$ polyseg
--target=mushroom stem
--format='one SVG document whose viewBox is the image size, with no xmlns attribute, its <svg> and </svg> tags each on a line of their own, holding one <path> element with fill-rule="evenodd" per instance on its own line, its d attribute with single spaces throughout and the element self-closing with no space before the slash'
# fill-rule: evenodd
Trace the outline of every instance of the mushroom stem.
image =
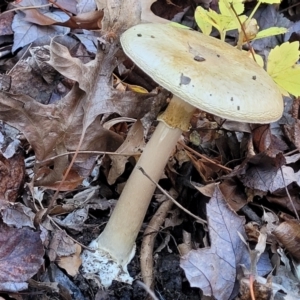
<svg viewBox="0 0 300 300">
<path fill-rule="evenodd" d="M 113 212 L 104 230 L 97 239 L 99 249 L 104 250 L 122 266 L 126 266 L 132 257 L 132 253 L 135 243 L 136 238 L 140 229 L 156 186 L 136 168 L 141 166 L 149 176 L 156 182 L 160 179 L 170 155 L 182 133 L 181 128 L 170 128 L 165 121 L 159 123 L 150 140 L 147 144 L 137 164 L 128 180 Z M 185 113 L 184 119 L 187 124 L 183 125 L 183 128 L 187 128 L 192 115 L 195 110 L 193 106 L 184 101 L 174 96 L 164 114 L 169 119 L 178 119 Z"/>
</svg>

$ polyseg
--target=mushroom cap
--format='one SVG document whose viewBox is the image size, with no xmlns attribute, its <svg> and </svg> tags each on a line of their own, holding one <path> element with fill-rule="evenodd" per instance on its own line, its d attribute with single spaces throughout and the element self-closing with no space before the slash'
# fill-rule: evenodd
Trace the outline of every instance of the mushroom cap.
<svg viewBox="0 0 300 300">
<path fill-rule="evenodd" d="M 121 35 L 121 43 L 125 54 L 155 81 L 181 99 L 202 110 L 227 119 L 244 122 L 257 123 L 267 123 L 278 120 L 283 112 L 283 98 L 278 88 L 270 76 L 255 62 L 244 53 L 230 45 L 215 38 L 207 36 L 196 31 L 180 28 L 166 24 L 152 24 L 140 24 L 130 28 Z"/>
</svg>

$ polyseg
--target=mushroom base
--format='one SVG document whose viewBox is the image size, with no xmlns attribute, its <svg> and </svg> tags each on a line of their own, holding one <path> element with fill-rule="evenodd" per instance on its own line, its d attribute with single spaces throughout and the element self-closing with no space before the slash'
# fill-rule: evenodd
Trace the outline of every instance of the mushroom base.
<svg viewBox="0 0 300 300">
<path fill-rule="evenodd" d="M 113 280 L 115 280 L 126 283 L 131 284 L 133 280 L 129 274 L 127 270 L 127 264 L 133 257 L 135 253 L 135 246 L 132 250 L 132 254 L 128 257 L 129 261 L 124 265 L 119 265 L 117 261 L 113 258 L 111 256 L 108 252 L 98 249 L 98 244 L 96 240 L 95 240 L 90 243 L 89 248 L 96 250 L 93 252 L 86 250 L 81 254 L 83 272 L 85 278 L 93 280 L 98 283 L 99 287 L 104 287 L 106 288 L 110 286 Z"/>
</svg>

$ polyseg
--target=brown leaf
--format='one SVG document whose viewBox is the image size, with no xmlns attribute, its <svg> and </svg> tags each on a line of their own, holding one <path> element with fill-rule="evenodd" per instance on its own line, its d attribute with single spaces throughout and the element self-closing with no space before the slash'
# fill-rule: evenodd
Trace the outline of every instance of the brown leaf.
<svg viewBox="0 0 300 300">
<path fill-rule="evenodd" d="M 288 148 L 286 144 L 281 140 L 277 137 L 272 134 L 269 123 L 265 125 L 258 125 L 254 128 L 252 132 L 253 142 L 254 145 L 259 152 L 261 152 L 268 151 L 266 152 L 269 156 L 274 157 L 279 153 L 287 149 Z"/>
<path fill-rule="evenodd" d="M 211 247 L 191 251 L 181 259 L 181 266 L 184 270 L 187 278 L 191 286 L 201 288 L 204 294 L 209 296 L 213 295 L 217 299 L 228 299 L 233 290 L 236 277 L 236 268 L 242 263 L 244 263 L 243 255 L 247 252 L 247 248 L 240 238 L 237 232 L 245 236 L 243 225 L 245 221 L 229 209 L 218 187 L 216 187 L 215 192 L 207 206 L 208 223 L 211 243 Z"/>
<path fill-rule="evenodd" d="M 83 13 L 76 16 L 71 16 L 67 21 L 63 22 L 57 22 L 56 20 L 52 19 L 44 14 L 40 10 L 34 9 L 27 9 L 23 11 L 25 15 L 24 19 L 25 21 L 43 26 L 59 25 L 73 29 L 97 30 L 101 29 L 101 21 L 103 17 L 103 11 L 100 10 L 91 12 Z"/>
<path fill-rule="evenodd" d="M 59 258 L 58 264 L 61 268 L 65 269 L 70 276 L 76 276 L 78 273 L 79 268 L 81 265 L 82 261 L 80 257 L 81 250 L 81 246 L 77 244 L 75 246 L 76 248 L 76 252 L 72 255 L 67 256 L 63 256 Z"/>
<path fill-rule="evenodd" d="M 108 113 L 117 113 L 123 117 L 142 118 L 147 112 L 151 110 L 152 100 L 151 102 L 152 94 L 136 94 L 132 92 L 121 92 L 114 90 L 111 84 L 111 75 L 117 64 L 115 55 L 118 50 L 117 43 L 110 45 L 108 52 L 98 51 L 95 59 L 84 65 L 78 58 L 72 57 L 66 47 L 52 40 L 51 45 L 51 59 L 49 63 L 59 72 L 63 75 L 79 83 L 79 88 L 86 93 L 82 100 L 82 106 L 84 110 L 83 131 L 93 122 L 98 115 Z"/>
<path fill-rule="evenodd" d="M 285 166 L 285 159 L 281 152 L 274 157 L 271 157 L 265 153 L 260 153 L 258 154 L 246 159 L 241 165 L 232 172 L 225 178 L 232 177 L 237 175 L 239 179 L 243 182 L 246 187 L 265 193 L 268 191 L 273 192 L 279 189 L 283 188 L 292 182 L 297 180 L 297 174 L 295 174 L 292 168 Z M 280 167 L 282 168 L 283 176 L 282 175 Z"/>
<path fill-rule="evenodd" d="M 296 146 L 299 151 L 300 149 L 300 129 L 299 110 L 299 99 L 294 99 L 292 107 L 292 110 L 291 114 L 294 121 L 294 123 L 292 124 L 285 124 L 284 127 L 286 131 L 287 134 L 286 134 L 290 141 Z"/>
<path fill-rule="evenodd" d="M 244 191 L 244 189 L 236 180 L 232 179 L 228 179 L 223 181 L 220 185 L 220 190 L 226 201 L 233 210 L 237 212 L 239 210 L 245 205 L 247 204 L 247 197 Z"/>
<path fill-rule="evenodd" d="M 265 166 L 257 165 L 248 169 L 246 174 L 240 177 L 240 179 L 247 187 L 252 189 L 261 191 L 266 192 L 270 191 L 271 193 L 277 190 L 284 188 L 293 182 L 297 182 L 297 177 L 294 171 L 291 167 L 283 166 L 279 169 L 271 166 L 267 167 Z"/>
<path fill-rule="evenodd" d="M 11 29 L 11 24 L 13 20 L 14 14 L 14 12 L 10 11 L 12 12 L 6 12 L 5 14 L 1 14 L 0 17 L 0 35 L 2 36 L 9 35 L 13 34 L 12 27 Z"/>
<path fill-rule="evenodd" d="M 27 288 L 27 280 L 36 274 L 43 262 L 44 249 L 38 232 L 34 232 L 33 230 L 26 228 L 19 229 L 7 227 L 6 225 L 0 225 L 0 257 L 1 261 L 0 270 L 0 291 L 11 291 L 16 292 Z"/>
<path fill-rule="evenodd" d="M 50 244 L 48 248 L 48 256 L 50 260 L 51 261 L 55 261 L 58 255 L 59 256 L 66 256 L 74 254 L 76 251 L 76 249 L 74 241 L 68 236 L 64 230 L 54 230 L 54 234 L 51 240 Z"/>
<path fill-rule="evenodd" d="M 19 195 L 19 191 L 22 186 L 24 181 L 25 171 L 24 159 L 24 155 L 20 151 L 8 159 L 1 154 L 0 155 L 0 199 L 4 199 L 9 201 L 14 202 Z"/>
<path fill-rule="evenodd" d="M 218 157 L 210 159 L 216 163 L 213 163 L 202 158 L 196 158 L 193 154 L 188 151 L 186 152 L 192 163 L 198 172 L 201 177 L 204 181 L 204 182 L 208 182 L 214 179 L 215 178 L 217 178 L 218 174 L 222 172 L 222 169 L 217 165 L 221 163 Z"/>
<path fill-rule="evenodd" d="M 300 212 L 300 205 L 299 194 L 300 190 L 297 186 L 296 188 L 290 189 L 289 191 L 291 199 L 288 196 L 285 190 L 281 191 L 279 191 L 271 195 L 266 195 L 267 200 L 271 203 L 279 204 L 281 206 L 287 209 L 292 213 L 294 213 L 294 207 L 299 214 Z M 293 204 L 292 206 L 291 200 Z"/>
<path fill-rule="evenodd" d="M 294 257 L 299 263 L 300 259 L 300 255 L 299 251 L 300 245 L 300 225 L 298 220 L 288 220 L 284 222 L 283 222 L 272 232 L 280 243 L 281 243 L 283 247 L 287 249 L 290 255 Z"/>
<path fill-rule="evenodd" d="M 81 232 L 84 228 L 84 222 L 87 220 L 88 216 L 88 209 L 85 205 L 85 207 L 76 210 L 71 213 L 70 213 L 62 220 L 56 217 L 54 218 L 57 223 L 62 227 L 68 229 L 72 232 L 72 231 Z"/>
<path fill-rule="evenodd" d="M 58 186 L 60 186 L 60 191 L 71 191 L 73 190 L 82 183 L 83 179 L 75 170 L 71 170 L 68 174 L 67 178 L 64 181 L 61 186 L 61 181 L 57 181 L 51 184 L 47 185 L 48 184 L 43 184 L 43 187 L 49 189 L 57 190 Z M 50 170 L 48 168 L 47 170 L 48 174 Z M 40 173 L 41 172 L 37 173 L 40 174 Z"/>
<path fill-rule="evenodd" d="M 0 93 L 0 118 L 4 121 L 20 130 L 25 136 L 31 145 L 35 152 L 37 162 L 44 160 L 52 156 L 75 150 L 81 135 L 82 130 L 83 110 L 80 104 L 81 97 L 84 93 L 75 86 L 70 93 L 63 99 L 56 104 L 44 105 L 37 102 L 33 99 L 24 95 L 15 95 L 4 93 Z M 117 148 L 122 140 L 118 135 L 101 127 L 98 122 L 93 122 L 86 132 L 86 137 L 83 142 L 81 150 L 113 151 Z M 39 185 L 46 184 L 52 184 L 61 179 L 62 175 L 68 164 L 68 157 L 64 156 L 54 160 L 54 168 L 49 173 L 48 178 L 39 181 Z"/>
<path fill-rule="evenodd" d="M 10 73 L 12 79 L 11 88 L 8 93 L 15 94 L 24 94 L 33 98 L 37 101 L 44 104 L 48 104 L 49 100 L 53 97 L 53 92 L 56 87 L 58 83 L 56 70 L 48 66 L 48 70 L 53 69 L 47 74 L 48 78 L 46 81 L 45 78 L 45 69 L 43 69 L 43 72 L 39 70 L 36 59 L 32 57 L 25 60 L 19 60 L 18 64 L 16 64 Z M 44 56 L 49 55 L 49 48 L 44 50 L 41 49 L 40 54 L 43 53 Z M 49 78 L 56 76 L 56 80 L 49 82 Z M 32 50 L 35 51 L 36 48 Z"/>
<path fill-rule="evenodd" d="M 141 121 L 138 120 L 130 129 L 126 138 L 122 145 L 116 150 L 116 153 L 141 153 L 141 151 L 144 147 L 145 144 L 144 139 L 144 132 L 143 127 Z M 117 178 L 123 173 L 125 169 L 125 165 L 128 160 L 129 156 L 123 155 L 111 155 L 110 157 L 112 162 L 111 164 L 111 168 L 109 172 L 107 180 L 110 185 L 114 184 Z"/>
<path fill-rule="evenodd" d="M 0 212 L 4 223 L 10 226 L 13 226 L 17 228 L 28 227 L 30 227 L 34 229 L 35 227 L 33 223 L 35 215 L 34 214 L 31 210 L 31 209 L 27 207 L 21 203 L 17 202 L 18 203 L 13 203 L 6 201 L 0 200 Z"/>
</svg>

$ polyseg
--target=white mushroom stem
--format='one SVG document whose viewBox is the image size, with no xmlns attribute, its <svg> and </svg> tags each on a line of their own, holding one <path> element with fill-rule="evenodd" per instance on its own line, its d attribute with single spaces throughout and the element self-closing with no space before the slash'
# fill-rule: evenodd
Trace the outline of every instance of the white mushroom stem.
<svg viewBox="0 0 300 300">
<path fill-rule="evenodd" d="M 156 186 L 138 170 L 137 167 L 143 168 L 148 175 L 156 182 L 160 179 L 170 155 L 182 133 L 182 129 L 188 128 L 190 120 L 195 110 L 193 106 L 183 101 L 177 97 L 173 97 L 167 109 L 162 116 L 163 120 L 159 123 L 150 140 L 146 146 L 137 164 L 129 178 L 113 212 L 104 230 L 97 239 L 99 249 L 103 250 L 108 252 L 112 258 L 116 260 L 121 266 L 125 266 L 129 262 L 134 245 Z M 166 124 L 167 119 L 171 121 L 172 127 Z M 180 121 L 180 126 L 174 125 L 176 121 Z"/>
</svg>

